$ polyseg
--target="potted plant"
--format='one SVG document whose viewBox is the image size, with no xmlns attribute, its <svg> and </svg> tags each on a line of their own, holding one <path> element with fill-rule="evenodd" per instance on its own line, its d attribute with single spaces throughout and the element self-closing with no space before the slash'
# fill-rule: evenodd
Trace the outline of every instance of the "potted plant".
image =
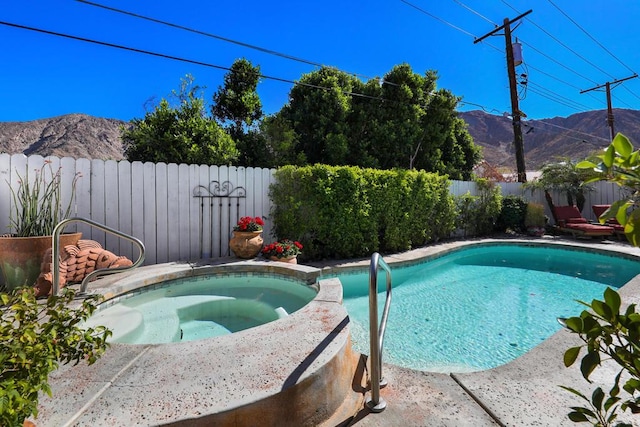
<svg viewBox="0 0 640 427">
<path fill-rule="evenodd" d="M 266 258 L 276 261 L 286 262 L 294 264 L 297 264 L 297 255 L 300 254 L 303 247 L 298 241 L 293 241 L 288 239 L 284 239 L 267 245 L 262 249 L 262 255 Z"/>
<path fill-rule="evenodd" d="M 234 227 L 233 232 L 233 236 L 229 243 L 229 247 L 237 257 L 245 259 L 255 258 L 259 253 L 262 247 L 263 241 L 261 234 L 263 230 L 264 222 L 261 217 L 254 217 L 246 216 L 241 218 Z"/>
<path fill-rule="evenodd" d="M 547 219 L 544 213 L 544 208 L 542 204 L 531 202 L 527 204 L 524 223 L 528 234 L 532 236 L 536 236 L 540 237 L 544 235 L 545 231 L 545 227 Z"/>
<path fill-rule="evenodd" d="M 19 184 L 17 190 L 11 189 L 12 200 L 13 204 L 10 219 L 10 233 L 0 237 L 0 267 L 3 277 L 5 289 L 10 291 L 20 287 L 33 285 L 40 273 L 40 267 L 44 253 L 52 246 L 52 238 L 53 230 L 57 224 L 71 215 L 76 186 L 79 175 L 75 175 L 71 185 L 71 194 L 68 204 L 63 205 L 62 198 L 62 182 L 61 167 L 54 171 L 50 161 L 45 161 L 42 167 L 35 171 L 35 177 L 31 178 L 27 169 L 24 176 L 18 174 Z M 68 245 L 75 245 L 81 236 L 81 232 L 61 235 L 60 240 L 61 247 Z"/>
</svg>

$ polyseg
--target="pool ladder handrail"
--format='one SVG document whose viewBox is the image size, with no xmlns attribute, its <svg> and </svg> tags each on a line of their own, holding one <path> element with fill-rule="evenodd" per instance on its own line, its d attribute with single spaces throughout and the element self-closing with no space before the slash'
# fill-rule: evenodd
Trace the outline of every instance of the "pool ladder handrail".
<svg viewBox="0 0 640 427">
<path fill-rule="evenodd" d="M 370 347 L 370 382 L 371 396 L 366 403 L 367 407 L 373 412 L 382 412 L 386 407 L 386 401 L 380 397 L 380 389 L 388 384 L 382 377 L 382 356 L 384 339 L 389 309 L 391 302 L 392 280 L 390 268 L 378 253 L 374 253 L 371 257 L 369 279 L 369 293 Z M 386 271 L 386 297 L 380 323 L 378 326 L 377 291 L 378 272 L 379 265 Z"/>
<path fill-rule="evenodd" d="M 53 231 L 52 242 L 52 266 L 53 270 L 52 285 L 52 295 L 57 295 L 59 290 L 60 276 L 59 256 L 60 248 L 59 238 L 62 231 L 66 225 L 72 222 L 77 222 L 84 223 L 128 240 L 138 246 L 139 252 L 138 258 L 131 266 L 110 268 L 97 269 L 85 276 L 82 282 L 78 295 L 82 295 L 86 293 L 86 289 L 90 280 L 96 277 L 102 276 L 133 269 L 143 263 L 145 256 L 145 249 L 144 245 L 139 239 L 92 220 L 80 217 L 73 217 L 64 220 L 57 224 Z"/>
</svg>

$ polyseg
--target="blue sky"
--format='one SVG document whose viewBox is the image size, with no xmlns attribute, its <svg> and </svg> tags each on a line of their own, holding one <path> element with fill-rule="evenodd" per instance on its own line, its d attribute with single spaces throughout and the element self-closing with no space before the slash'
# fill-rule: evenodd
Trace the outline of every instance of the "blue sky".
<svg viewBox="0 0 640 427">
<path fill-rule="evenodd" d="M 521 93 L 520 109 L 532 120 L 607 108 L 604 90 L 580 94 L 584 90 L 630 76 L 640 69 L 638 26 L 640 22 L 640 2 L 629 0 L 585 0 L 578 2 L 567 0 L 404 0 L 260 1 L 159 0 L 151 1 L 94 0 L 100 4 L 176 24 L 317 63 L 332 66 L 366 79 L 386 74 L 395 64 L 407 63 L 419 74 L 433 68 L 439 75 L 438 86 L 464 98 L 459 111 L 482 109 L 495 115 L 511 111 L 505 56 L 505 38 L 500 33 L 476 45 L 472 42 L 509 18 L 534 9 L 512 33 L 523 43 L 523 65 L 517 68 L 517 74 L 527 74 L 527 91 Z M 191 73 L 199 85 L 207 87 L 206 100 L 222 84 L 225 71 L 2 25 L 0 31 L 2 102 L 0 106 L 0 121 L 24 121 L 75 113 L 127 120 L 141 117 L 161 99 L 179 87 L 181 77 Z M 3 3 L 0 21 L 178 57 L 229 68 L 236 59 L 243 57 L 260 66 L 263 75 L 294 81 L 318 67 L 155 23 L 72 0 L 23 0 Z M 275 113 L 285 104 L 292 85 L 264 78 L 258 88 L 266 113 Z M 614 108 L 637 109 L 640 104 L 640 77 L 623 82 L 612 90 Z"/>
</svg>

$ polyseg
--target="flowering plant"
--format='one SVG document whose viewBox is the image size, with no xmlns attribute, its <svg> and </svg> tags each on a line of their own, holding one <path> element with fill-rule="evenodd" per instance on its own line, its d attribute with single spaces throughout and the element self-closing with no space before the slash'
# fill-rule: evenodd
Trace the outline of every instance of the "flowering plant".
<svg viewBox="0 0 640 427">
<path fill-rule="evenodd" d="M 248 232 L 263 231 L 264 221 L 259 217 L 254 217 L 244 216 L 246 217 L 241 217 L 236 226 L 234 226 L 234 231 Z"/>
<path fill-rule="evenodd" d="M 263 257 L 268 257 L 286 258 L 300 254 L 303 247 L 298 241 L 294 241 L 287 239 L 283 239 L 283 240 L 265 245 L 262 250 Z"/>
</svg>

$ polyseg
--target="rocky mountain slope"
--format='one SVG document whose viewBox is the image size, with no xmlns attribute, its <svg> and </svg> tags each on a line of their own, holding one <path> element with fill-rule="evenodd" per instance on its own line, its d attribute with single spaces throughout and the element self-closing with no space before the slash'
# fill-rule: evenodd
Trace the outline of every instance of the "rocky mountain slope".
<svg viewBox="0 0 640 427">
<path fill-rule="evenodd" d="M 53 155 L 63 157 L 122 160 L 124 149 L 120 136 L 120 130 L 127 122 L 90 116 L 82 114 L 70 114 L 63 116 L 26 122 L 0 122 L 0 152 L 9 153 L 39 154 L 43 156 Z M 528 170 L 536 170 L 546 163 L 568 157 L 574 160 L 579 160 L 608 145 L 610 138 L 605 109 L 572 115 L 566 118 L 558 117 L 540 120 L 525 120 L 522 127 L 525 151 L 525 162 Z M 475 143 L 483 147 L 484 158 L 491 165 L 511 171 L 516 169 L 513 145 L 513 128 L 510 118 L 486 113 L 482 111 L 460 112 L 461 117 L 467 122 Z M 615 132 L 621 132 L 628 136 L 635 145 L 640 146 L 640 110 L 614 109 Z"/>
<path fill-rule="evenodd" d="M 536 170 L 546 163 L 565 158 L 580 160 L 592 153 L 606 147 L 610 141 L 610 130 L 606 121 L 606 110 L 597 110 L 573 115 L 566 118 L 558 117 L 539 120 L 524 120 L 522 127 L 525 155 L 525 164 L 528 170 Z M 513 126 L 510 118 L 488 114 L 482 111 L 461 112 L 460 115 L 469 125 L 468 129 L 476 144 L 482 146 L 485 160 L 493 166 L 515 170 L 515 158 L 513 144 Z M 640 110 L 613 109 L 615 133 L 621 132 L 631 139 L 635 146 L 640 146 Z"/>
<path fill-rule="evenodd" d="M 108 159 L 119 160 L 123 159 L 124 148 L 120 136 L 120 127 L 126 125 L 124 121 L 94 117 L 82 114 L 70 114 L 57 117 L 26 122 L 0 122 L 0 152 L 9 154 L 22 153 L 26 155 L 38 154 L 44 156 L 51 155 L 61 157 Z"/>
</svg>

